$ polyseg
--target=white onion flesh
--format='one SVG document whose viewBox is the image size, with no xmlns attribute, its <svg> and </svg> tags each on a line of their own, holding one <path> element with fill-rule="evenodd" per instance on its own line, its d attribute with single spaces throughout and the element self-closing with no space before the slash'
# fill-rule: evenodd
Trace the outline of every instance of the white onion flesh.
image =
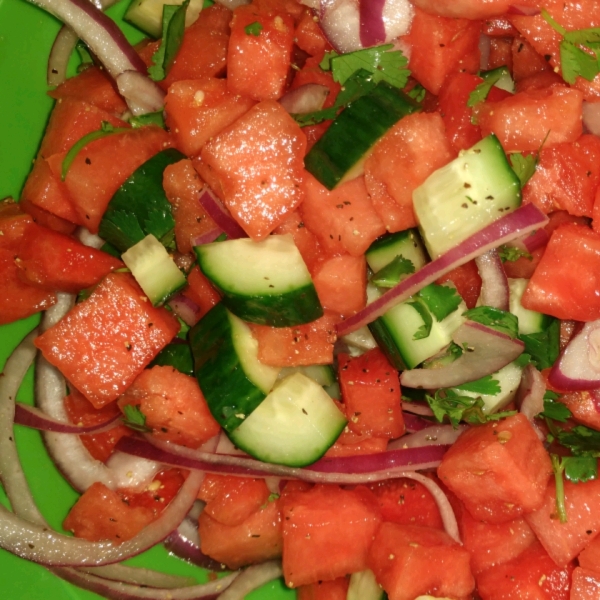
<svg viewBox="0 0 600 600">
<path fill-rule="evenodd" d="M 572 338 L 564 350 L 559 359 L 553 366 L 548 379 L 550 384 L 561 390 L 588 390 L 600 388 L 600 319 L 585 324 L 581 331 Z"/>
<path fill-rule="evenodd" d="M 304 114 L 316 111 L 321 110 L 329 93 L 329 88 L 323 85 L 314 83 L 308 83 L 288 92 L 278 100 L 279 102 L 286 111 L 291 114 Z"/>
<path fill-rule="evenodd" d="M 509 289 L 507 276 L 498 252 L 495 247 L 475 259 L 476 264 L 482 281 L 481 291 L 478 303 L 479 305 L 488 306 L 502 310 L 508 311 L 509 307 Z"/>
<path fill-rule="evenodd" d="M 434 369 L 415 369 L 404 371 L 401 375 L 400 381 L 402 386 L 421 389 L 433 389 L 454 387 L 483 377 L 499 370 L 514 360 L 523 352 L 524 344 L 519 340 L 475 322 L 468 321 L 457 329 L 453 336 L 453 341 L 459 346 L 466 349 L 459 358 L 449 365 Z"/>
<path fill-rule="evenodd" d="M 281 577 L 283 573 L 280 561 L 269 561 L 264 563 L 246 568 L 219 597 L 218 600 L 244 600 L 253 591 L 272 581 Z"/>
</svg>

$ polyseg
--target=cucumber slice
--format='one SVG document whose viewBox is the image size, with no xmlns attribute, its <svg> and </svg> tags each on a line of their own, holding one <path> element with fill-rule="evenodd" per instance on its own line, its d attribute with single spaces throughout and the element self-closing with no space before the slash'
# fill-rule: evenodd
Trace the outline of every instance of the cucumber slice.
<svg viewBox="0 0 600 600">
<path fill-rule="evenodd" d="M 167 247 L 174 244 L 174 219 L 172 215 L 171 205 L 166 197 L 162 183 L 164 168 L 187 157 L 171 147 L 158 153 L 143 164 L 126 180 L 112 198 L 100 223 L 98 235 L 104 240 L 122 252 L 139 242 L 148 234 L 152 234 Z"/>
<path fill-rule="evenodd" d="M 378 583 L 374 574 L 370 569 L 364 571 L 352 573 L 350 579 L 346 600 L 384 600 L 386 596 L 384 591 Z"/>
<path fill-rule="evenodd" d="M 400 232 L 384 235 L 373 242 L 365 254 L 367 262 L 372 271 L 376 273 L 393 261 L 398 255 L 411 261 L 415 267 L 415 271 L 423 267 L 428 261 L 428 256 L 417 229 L 409 229 Z"/>
<path fill-rule="evenodd" d="M 194 372 L 193 363 L 193 359 L 190 347 L 187 343 L 170 343 L 158 354 L 150 364 L 149 367 L 156 366 L 170 366 L 189 376 L 193 376 Z"/>
<path fill-rule="evenodd" d="M 277 379 L 283 379 L 297 372 L 301 373 L 307 377 L 309 377 L 323 387 L 330 386 L 336 382 L 336 378 L 334 369 L 332 365 L 311 365 L 307 366 L 287 367 L 282 368 Z"/>
<path fill-rule="evenodd" d="M 319 459 L 336 440 L 346 425 L 346 420 L 331 398 L 318 383 L 300 373 L 295 373 L 280 382 L 263 401 L 244 421 L 239 427 L 229 433 L 230 438 L 236 446 L 256 458 L 265 462 L 287 465 L 293 467 L 301 467 L 312 463 Z"/>
<path fill-rule="evenodd" d="M 421 339 L 414 339 L 415 335 L 424 324 L 424 320 L 417 310 L 410 304 L 413 300 L 409 299 L 398 304 L 369 325 L 369 329 L 380 346 L 396 369 L 401 370 L 416 368 L 420 363 L 436 354 L 452 341 L 452 336 L 458 327 L 467 320 L 461 314 L 467 309 L 463 301 L 460 306 L 444 319 L 438 322 L 432 314 L 432 327 L 428 337 Z"/>
<path fill-rule="evenodd" d="M 509 164 L 502 147 L 495 135 L 491 134 L 466 151 L 462 151 L 456 159 L 430 175 L 423 184 L 413 191 L 413 204 L 423 239 L 431 257 L 436 258 L 500 217 L 519 206 L 521 202 L 521 187 L 519 179 Z"/>
<path fill-rule="evenodd" d="M 357 99 L 339 114 L 327 131 L 313 146 L 305 158 L 305 168 L 330 191 L 338 185 L 361 175 L 364 169 L 364 162 L 377 142 L 399 119 L 421 109 L 418 103 L 401 91 L 381 80 L 373 90 Z"/>
<path fill-rule="evenodd" d="M 521 303 L 521 299 L 529 280 L 524 278 L 508 278 L 509 290 L 509 311 L 518 318 L 518 331 L 519 335 L 537 333 L 544 331 L 554 321 L 553 317 L 534 311 L 524 308 Z"/>
<path fill-rule="evenodd" d="M 162 25 L 163 7 L 165 4 L 174 5 L 181 5 L 184 0 L 133 0 L 126 12 L 123 19 L 139 29 L 151 37 L 157 39 L 161 37 L 162 33 Z M 188 27 L 196 21 L 203 7 L 204 0 L 190 0 L 186 13 L 185 27 Z"/>
<path fill-rule="evenodd" d="M 472 392 L 461 390 L 454 390 L 457 394 L 473 398 L 481 397 L 484 404 L 481 410 L 486 414 L 491 414 L 500 411 L 510 403 L 514 398 L 519 387 L 521 380 L 523 368 L 514 362 L 512 362 L 493 374 L 492 377 L 498 381 L 500 385 L 500 392 L 494 395 L 488 394 L 479 394 Z"/>
<path fill-rule="evenodd" d="M 230 311 L 245 321 L 278 327 L 288 327 L 310 322 L 322 316 L 323 311 L 309 272 L 290 234 L 270 236 L 262 241 L 256 242 L 246 238 L 206 244 L 195 248 L 201 270 L 224 295 L 223 301 Z"/>
<path fill-rule="evenodd" d="M 262 402 L 273 386 L 279 373 L 279 369 L 265 365 L 258 360 L 258 344 L 247 325 L 226 309 L 223 303 L 219 303 L 208 312 L 189 332 L 189 340 L 194 360 L 196 377 L 213 416 L 226 431 L 231 431 L 238 427 Z"/>
<path fill-rule="evenodd" d="M 128 249 L 121 257 L 126 266 L 130 269 L 135 279 L 154 306 L 161 305 L 187 284 L 186 278 L 175 264 L 163 245 L 153 235 L 149 234 L 144 239 Z"/>
</svg>

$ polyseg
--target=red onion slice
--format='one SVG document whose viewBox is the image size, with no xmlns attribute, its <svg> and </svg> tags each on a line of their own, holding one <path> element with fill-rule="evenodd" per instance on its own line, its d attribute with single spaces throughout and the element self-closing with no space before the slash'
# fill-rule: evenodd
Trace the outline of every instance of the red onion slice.
<svg viewBox="0 0 600 600">
<path fill-rule="evenodd" d="M 360 37 L 360 19 L 358 7 L 358 0 L 321 0 L 320 9 L 320 25 L 328 40 L 335 49 L 341 53 L 348 53 L 362 48 Z"/>
<path fill-rule="evenodd" d="M 459 436 L 467 427 L 463 424 L 455 428 L 451 425 L 432 425 L 429 422 L 429 426 L 414 433 L 404 436 L 393 441 L 388 444 L 388 450 L 407 448 L 416 448 L 426 446 L 444 445 L 449 446 L 453 444 Z"/>
<path fill-rule="evenodd" d="M 264 563 L 246 568 L 224 592 L 219 596 L 219 600 L 244 600 L 251 592 L 276 579 L 282 576 L 282 567 L 280 561 L 269 561 Z"/>
<path fill-rule="evenodd" d="M 118 451 L 130 454 L 172 466 L 199 471 L 263 478 L 272 476 L 318 483 L 356 484 L 382 480 L 391 477 L 398 477 L 396 471 L 408 472 L 436 467 L 449 447 L 442 445 L 396 450 L 375 454 L 341 458 L 321 459 L 308 468 L 294 468 L 262 462 L 251 458 L 227 455 L 204 453 L 184 447 L 155 440 L 143 440 L 131 437 L 125 437 L 120 439 L 116 447 Z"/>
<path fill-rule="evenodd" d="M 73 584 L 96 593 L 106 598 L 118 600 L 216 600 L 225 589 L 239 576 L 239 572 L 232 573 L 222 578 L 207 583 L 177 588 L 157 589 L 121 582 L 113 581 L 87 573 L 77 569 L 69 568 L 57 568 L 52 571 L 63 579 Z"/>
<path fill-rule="evenodd" d="M 15 423 L 27 427 L 44 431 L 49 431 L 67 434 L 81 435 L 85 434 L 98 433 L 112 429 L 120 420 L 120 415 L 116 415 L 104 422 L 99 424 L 87 427 L 76 425 L 52 418 L 47 415 L 42 411 L 32 406 L 17 403 L 15 407 Z"/>
<path fill-rule="evenodd" d="M 159 111 L 164 107 L 165 96 L 165 92 L 161 89 L 143 73 L 135 70 L 128 70 L 116 75 L 115 80 L 119 91 L 126 101 L 132 113 L 136 116 Z"/>
<path fill-rule="evenodd" d="M 548 222 L 548 218 L 534 204 L 527 204 L 500 218 L 429 263 L 353 316 L 337 325 L 338 336 L 343 336 L 371 322 L 398 303 L 406 299 L 451 270 L 473 259 L 491 249 L 513 240 L 537 228 L 542 227 Z"/>
<path fill-rule="evenodd" d="M 279 102 L 286 111 L 291 114 L 304 114 L 316 111 L 321 110 L 329 93 L 329 88 L 323 85 L 314 83 L 307 83 L 286 93 L 283 97 L 280 98 Z"/>
<path fill-rule="evenodd" d="M 190 327 L 195 325 L 200 319 L 202 312 L 201 308 L 192 300 L 183 293 L 178 293 L 167 302 L 169 306 L 177 316 L 183 320 Z"/>
<path fill-rule="evenodd" d="M 50 52 L 47 69 L 47 84 L 51 87 L 55 87 L 61 84 L 66 80 L 67 68 L 70 57 L 77 44 L 79 38 L 70 28 L 65 25 L 60 30 L 56 37 Z"/>
<path fill-rule="evenodd" d="M 229 239 L 236 239 L 244 237 L 248 237 L 246 233 L 232 217 L 209 187 L 206 186 L 200 193 L 199 201 L 208 214 L 217 225 L 226 234 Z"/>
<path fill-rule="evenodd" d="M 415 415 L 408 413 L 404 413 L 403 418 L 407 433 L 408 432 L 411 433 L 423 430 L 431 426 L 431 422 Z M 388 449 L 391 449 L 389 443 L 388 445 Z"/>
<path fill-rule="evenodd" d="M 198 236 L 192 240 L 192 246 L 198 246 L 213 242 L 221 235 L 224 233 L 220 228 L 215 228 L 203 234 Z"/>
<path fill-rule="evenodd" d="M 360 40 L 363 47 L 373 46 L 384 42 L 386 38 L 385 25 L 383 18 L 383 10 L 387 0 L 361 0 L 359 4 L 360 36 Z"/>
<path fill-rule="evenodd" d="M 574 336 L 562 353 L 558 361 L 553 366 L 548 378 L 549 384 L 561 390 L 570 391 L 600 389 L 600 320 L 586 323 L 579 333 Z"/>
<path fill-rule="evenodd" d="M 482 282 L 481 292 L 479 300 L 480 305 L 493 307 L 501 310 L 508 311 L 509 307 L 509 293 L 508 280 L 500 257 L 496 248 L 494 248 L 477 257 L 475 260 Z"/>
<path fill-rule="evenodd" d="M 8 511 L 4 506 L 0 505 L 0 547 L 25 559 L 47 566 L 95 566 L 111 564 L 139 554 L 166 538 L 182 521 L 197 497 L 203 477 L 201 472 L 194 472 L 189 475 L 177 495 L 156 520 L 146 527 L 135 537 L 118 545 L 108 542 L 94 542 L 66 536 L 53 531 L 47 527 L 31 523 Z"/>
<path fill-rule="evenodd" d="M 83 40 L 104 66 L 109 74 L 116 80 L 121 74 L 131 71 L 136 71 L 144 76 L 146 72 L 146 66 L 119 28 L 113 21 L 87 0 L 30 0 L 35 4 L 52 14 L 71 28 L 78 37 Z M 145 77 L 146 81 L 140 92 L 140 96 L 131 99 L 130 108 L 136 114 L 141 114 L 145 106 L 156 105 L 149 100 L 152 96 L 148 88 L 156 87 L 155 100 L 161 92 L 155 83 Z M 151 111 L 159 110 L 162 106 Z"/>
<path fill-rule="evenodd" d="M 517 404 L 521 413 L 522 413 L 533 423 L 536 416 L 544 410 L 544 395 L 546 391 L 546 384 L 542 375 L 533 365 L 529 364 L 524 368 L 520 386 L 517 393 Z"/>
<path fill-rule="evenodd" d="M 453 341 L 459 346 L 466 349 L 460 357 L 449 365 L 434 369 L 415 369 L 404 371 L 400 377 L 401 385 L 413 388 L 428 389 L 448 388 L 472 381 L 495 372 L 502 368 L 514 360 L 523 352 L 524 343 L 476 322 L 468 321 L 457 329 L 453 336 Z"/>
<path fill-rule="evenodd" d="M 147 587 L 173 589 L 173 588 L 188 587 L 197 584 L 194 578 L 168 574 L 139 567 L 133 567 L 121 564 L 115 564 L 99 567 L 81 567 L 79 570 L 84 573 L 124 583 Z"/>
</svg>

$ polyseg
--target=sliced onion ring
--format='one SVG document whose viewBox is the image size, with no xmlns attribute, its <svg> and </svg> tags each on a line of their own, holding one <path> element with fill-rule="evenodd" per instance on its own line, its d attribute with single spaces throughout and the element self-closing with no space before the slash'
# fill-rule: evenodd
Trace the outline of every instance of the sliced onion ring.
<svg viewBox="0 0 600 600">
<path fill-rule="evenodd" d="M 360 40 L 363 47 L 367 47 L 377 45 L 385 41 L 386 37 L 385 25 L 383 17 L 383 13 L 386 0 L 370 0 L 366 2 L 364 1 L 359 2 L 360 36 Z"/>
<path fill-rule="evenodd" d="M 202 312 L 201 308 L 196 303 L 183 293 L 178 293 L 167 302 L 169 306 L 177 316 L 183 320 L 188 326 L 194 326 L 200 319 Z"/>
<path fill-rule="evenodd" d="M 507 276 L 498 252 L 494 247 L 476 258 L 475 260 L 482 282 L 481 292 L 479 302 L 482 306 L 488 306 L 506 311 L 509 309 L 509 289 Z"/>
<path fill-rule="evenodd" d="M 120 93 L 126 100 L 130 110 L 135 116 L 160 111 L 164 107 L 165 93 L 151 80 L 144 73 L 134 70 L 126 70 L 116 76 L 115 80 Z"/>
<path fill-rule="evenodd" d="M 269 561 L 264 563 L 252 566 L 245 569 L 223 593 L 219 596 L 219 600 L 244 600 L 251 592 L 272 581 L 281 577 L 283 573 L 280 561 Z"/>
<path fill-rule="evenodd" d="M 434 369 L 415 369 L 404 371 L 400 377 L 401 385 L 413 388 L 428 389 L 448 388 L 472 381 L 495 372 L 502 368 L 514 360 L 523 352 L 524 346 L 523 342 L 478 323 L 468 321 L 457 329 L 453 336 L 453 341 L 459 346 L 466 349 L 459 358 L 449 365 Z"/>
<path fill-rule="evenodd" d="M 229 239 L 236 239 L 244 237 L 248 237 L 246 233 L 232 217 L 215 195 L 210 188 L 206 186 L 201 192 L 199 199 L 200 203 L 215 223 L 226 234 Z"/>
<path fill-rule="evenodd" d="M 287 92 L 284 96 L 280 98 L 279 102 L 286 111 L 291 114 L 303 114 L 321 110 L 329 93 L 329 88 L 323 85 L 314 83 L 307 83 Z"/>
<path fill-rule="evenodd" d="M 182 521 L 197 497 L 203 477 L 202 473 L 194 472 L 189 475 L 177 495 L 164 510 L 161 515 L 133 538 L 120 544 L 109 542 L 94 542 L 66 536 L 53 531 L 46 527 L 31 523 L 19 517 L 0 505 L 0 547 L 18 556 L 45 566 L 95 566 L 111 564 L 139 554 L 166 538 Z"/>
<path fill-rule="evenodd" d="M 361 311 L 337 325 L 338 336 L 343 336 L 371 322 L 383 314 L 393 306 L 406 299 L 451 270 L 477 257 L 491 249 L 506 243 L 546 224 L 549 219 L 532 203 L 522 206 L 485 227 L 405 279 L 399 284 L 384 294 Z"/>
<path fill-rule="evenodd" d="M 78 435 L 98 433 L 112 429 L 121 419 L 120 415 L 116 415 L 104 422 L 96 425 L 88 426 L 83 426 L 75 425 L 56 419 L 50 417 L 40 410 L 32 406 L 17 403 L 15 409 L 15 423 L 20 425 L 39 430 Z"/>
<path fill-rule="evenodd" d="M 544 410 L 544 396 L 546 389 L 545 381 L 542 375 L 533 365 L 529 364 L 524 368 L 520 386 L 517 393 L 517 404 L 521 413 L 525 415 L 530 422 L 534 422 L 534 418 Z"/>
<path fill-rule="evenodd" d="M 61 84 L 66 80 L 67 68 L 70 57 L 77 44 L 78 36 L 68 26 L 64 25 L 59 31 L 51 49 L 48 61 L 47 74 L 47 84 L 51 87 L 55 87 Z"/>
<path fill-rule="evenodd" d="M 561 390 L 570 391 L 600 389 L 600 319 L 585 324 L 581 331 L 574 336 L 563 351 L 559 359 L 553 366 L 548 378 L 549 384 Z"/>
</svg>

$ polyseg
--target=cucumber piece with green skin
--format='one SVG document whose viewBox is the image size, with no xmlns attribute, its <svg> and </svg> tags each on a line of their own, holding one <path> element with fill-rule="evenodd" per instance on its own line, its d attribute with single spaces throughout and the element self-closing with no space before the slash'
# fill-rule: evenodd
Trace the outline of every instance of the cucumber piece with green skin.
<svg viewBox="0 0 600 600">
<path fill-rule="evenodd" d="M 493 86 L 513 94 L 515 93 L 515 84 L 510 72 L 506 66 L 501 66 L 494 69 L 481 72 L 480 75 L 485 81 L 493 81 Z"/>
<path fill-rule="evenodd" d="M 305 167 L 314 177 L 330 190 L 343 183 L 361 175 L 364 169 L 364 162 L 377 141 L 400 119 L 421 109 L 418 103 L 398 89 L 381 80 L 372 91 L 362 96 L 350 104 L 339 114 L 325 133 L 313 146 L 305 158 Z"/>
<path fill-rule="evenodd" d="M 472 398 L 481 398 L 483 401 L 482 411 L 486 414 L 491 414 L 499 411 L 506 407 L 514 398 L 521 382 L 523 367 L 519 366 L 516 362 L 512 362 L 491 375 L 500 384 L 500 392 L 496 394 L 480 394 L 453 388 L 453 391 L 460 395 Z"/>
<path fill-rule="evenodd" d="M 436 354 L 452 341 L 452 335 L 460 325 L 467 320 L 461 315 L 466 309 L 464 302 L 448 316 L 439 322 L 431 314 L 432 324 L 430 334 L 424 339 L 414 339 L 416 333 L 424 324 L 423 319 L 417 310 L 410 304 L 413 300 L 409 299 L 398 304 L 384 314 L 369 325 L 370 331 L 395 368 L 399 370 L 411 369 L 415 368 L 425 360 Z"/>
<path fill-rule="evenodd" d="M 529 280 L 524 278 L 508 278 L 509 292 L 509 311 L 518 318 L 518 335 L 538 333 L 543 331 L 548 328 L 555 319 L 550 316 L 524 308 L 521 303 L 521 299 Z"/>
<path fill-rule="evenodd" d="M 263 401 L 244 421 L 239 427 L 229 433 L 230 438 L 236 446 L 261 461 L 295 467 L 302 467 L 317 461 L 337 439 L 346 425 L 346 420 L 331 398 L 318 383 L 300 373 L 294 373 L 278 383 Z"/>
<path fill-rule="evenodd" d="M 423 267 L 428 261 L 428 256 L 417 229 L 409 229 L 399 232 L 385 235 L 374 241 L 365 253 L 365 257 L 369 266 L 374 273 L 376 273 L 393 261 L 397 256 L 401 256 L 406 259 L 412 261 L 415 271 Z"/>
<path fill-rule="evenodd" d="M 524 308 L 521 303 L 522 296 L 528 283 L 527 279 L 518 278 L 508 279 L 509 287 L 509 304 L 510 312 L 518 317 L 518 337 L 525 345 L 525 352 L 531 356 L 532 360 L 540 370 L 551 367 L 558 358 L 560 351 L 560 321 L 551 316 Z"/>
<path fill-rule="evenodd" d="M 160 38 L 162 34 L 162 29 L 163 7 L 165 4 L 176 5 L 181 5 L 184 0 L 133 0 L 126 12 L 123 19 L 148 35 L 156 39 Z M 203 7 L 204 0 L 190 0 L 186 13 L 185 26 L 188 27 L 196 21 Z"/>
<path fill-rule="evenodd" d="M 123 253 L 121 258 L 154 306 L 161 305 L 186 285 L 187 280 L 167 252 L 165 247 L 150 233 L 142 240 Z"/>
<path fill-rule="evenodd" d="M 199 267 L 205 275 L 223 294 L 223 302 L 231 312 L 247 322 L 276 327 L 289 327 L 314 321 L 324 314 L 309 272 L 291 236 L 287 235 L 272 235 L 258 242 L 245 238 L 212 243 L 195 247 Z"/>
<path fill-rule="evenodd" d="M 225 431 L 230 432 L 239 426 L 261 403 L 273 387 L 279 373 L 279 369 L 265 365 L 258 360 L 258 344 L 247 325 L 226 309 L 222 302 L 216 305 L 190 330 L 188 339 L 192 350 L 195 374 L 206 401 L 213 416 Z"/>
<path fill-rule="evenodd" d="M 286 367 L 282 368 L 277 379 L 283 379 L 297 372 L 299 372 L 315 381 L 322 387 L 329 386 L 335 383 L 336 381 L 335 371 L 332 365 L 306 365 L 308 366 Z"/>
<path fill-rule="evenodd" d="M 363 571 L 357 572 L 351 574 L 347 593 L 346 600 L 385 600 L 386 594 L 377 581 L 375 575 L 369 568 Z"/>
<path fill-rule="evenodd" d="M 413 204 L 422 237 L 432 258 L 436 258 L 510 211 L 518 207 L 521 202 L 521 185 L 519 179 L 511 167 L 500 143 L 493 133 L 470 148 L 461 152 L 457 158 L 433 173 L 413 193 Z"/>
<path fill-rule="evenodd" d="M 170 343 L 154 358 L 148 367 L 159 366 L 170 366 L 187 375 L 192 376 L 194 375 L 193 359 L 190 347 L 187 343 Z"/>
<path fill-rule="evenodd" d="M 122 252 L 139 242 L 148 234 L 153 234 L 164 246 L 171 247 L 174 241 L 174 221 L 171 206 L 165 194 L 162 183 L 164 170 L 169 165 L 186 158 L 183 154 L 173 148 L 169 148 L 158 153 L 143 164 L 126 180 L 112 198 L 100 223 L 98 235 L 104 240 Z"/>
</svg>

